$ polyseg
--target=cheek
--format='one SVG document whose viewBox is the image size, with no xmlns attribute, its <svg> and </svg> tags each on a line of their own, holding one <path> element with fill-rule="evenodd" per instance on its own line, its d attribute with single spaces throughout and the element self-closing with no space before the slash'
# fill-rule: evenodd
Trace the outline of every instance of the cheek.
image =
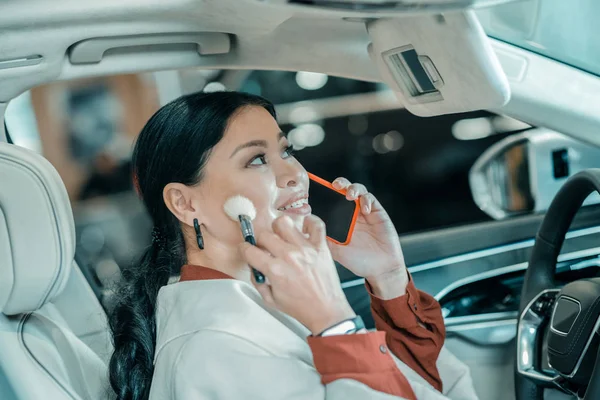
<svg viewBox="0 0 600 400">
<path fill-rule="evenodd" d="M 275 219 L 284 214 L 276 209 L 276 203 L 278 194 L 279 194 L 277 186 L 275 184 L 267 190 L 267 186 L 263 186 L 264 191 L 253 191 L 249 190 L 246 196 L 252 200 L 257 210 L 257 215 L 253 223 L 255 234 L 258 235 L 263 231 L 272 232 L 273 230 L 272 225 Z M 302 232 L 305 217 L 298 215 L 289 215 L 297 228 Z"/>
<path fill-rule="evenodd" d="M 205 224 L 212 234 L 219 242 L 223 242 L 229 244 L 235 244 L 241 241 L 242 237 L 239 225 L 239 222 L 232 220 L 224 211 L 223 207 L 224 203 L 229 196 L 224 195 L 218 196 L 213 195 L 202 204 L 206 204 L 205 211 L 206 219 Z"/>
<path fill-rule="evenodd" d="M 244 187 L 244 190 L 239 192 L 239 194 L 244 195 L 252 201 L 256 209 L 257 213 L 255 220 L 253 222 L 254 228 L 257 235 L 265 231 L 272 231 L 272 222 L 278 217 L 278 213 L 275 208 L 275 204 L 278 193 L 278 189 L 275 180 L 265 177 L 257 181 L 253 181 L 253 183 Z"/>
<path fill-rule="evenodd" d="M 262 176 L 258 174 L 251 177 L 245 176 L 246 179 L 226 182 L 221 181 L 220 190 L 215 187 L 211 188 L 210 194 L 206 199 L 210 204 L 211 215 L 209 215 L 211 226 L 211 230 L 219 240 L 225 241 L 231 244 L 239 243 L 242 238 L 239 226 L 239 222 L 231 220 L 224 211 L 223 206 L 226 200 L 232 196 L 239 195 L 246 197 L 251 200 L 256 209 L 257 214 L 253 224 L 256 236 L 265 231 L 272 231 L 272 224 L 278 214 L 274 207 L 278 192 L 276 183 L 272 176 L 268 175 Z"/>
</svg>

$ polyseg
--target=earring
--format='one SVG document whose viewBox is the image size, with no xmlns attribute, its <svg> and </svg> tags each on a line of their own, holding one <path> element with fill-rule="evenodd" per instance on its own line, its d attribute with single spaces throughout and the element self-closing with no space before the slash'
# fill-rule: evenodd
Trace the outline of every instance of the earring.
<svg viewBox="0 0 600 400">
<path fill-rule="evenodd" d="M 199 248 L 199 249 L 203 250 L 204 248 L 204 242 L 199 223 L 198 224 L 198 219 L 194 219 L 193 221 L 196 234 L 197 244 Z"/>
</svg>

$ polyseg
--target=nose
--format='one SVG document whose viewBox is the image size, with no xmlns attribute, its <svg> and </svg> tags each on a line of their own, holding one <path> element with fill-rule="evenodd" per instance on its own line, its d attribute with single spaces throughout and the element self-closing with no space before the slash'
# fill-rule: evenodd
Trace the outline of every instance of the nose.
<svg viewBox="0 0 600 400">
<path fill-rule="evenodd" d="M 306 171 L 299 162 L 294 159 L 290 160 L 282 160 L 278 167 L 277 176 L 277 186 L 281 188 L 296 187 L 301 185 L 305 185 L 308 179 L 308 176 Z"/>
</svg>

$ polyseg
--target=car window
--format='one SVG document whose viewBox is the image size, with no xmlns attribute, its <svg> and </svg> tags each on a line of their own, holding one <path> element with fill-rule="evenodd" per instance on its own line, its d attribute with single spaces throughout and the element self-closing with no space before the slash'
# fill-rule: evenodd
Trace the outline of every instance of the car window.
<svg viewBox="0 0 600 400">
<path fill-rule="evenodd" d="M 36 118 L 31 101 L 31 92 L 27 91 L 14 99 L 9 103 L 5 112 L 5 121 L 8 131 L 12 133 L 11 138 L 14 144 L 27 148 L 36 152 L 41 153 L 42 149 Z"/>
<path fill-rule="evenodd" d="M 595 74 L 600 76 L 600 45 L 597 39 L 600 35 L 600 26 L 597 22 L 597 17 L 600 13 L 600 3 L 596 0 L 580 0 L 576 2 L 560 0 L 527 0 L 510 4 L 501 5 L 478 11 L 478 16 L 486 32 L 490 36 L 551 58 Z"/>
<path fill-rule="evenodd" d="M 59 82 L 37 87 L 10 102 L 6 116 L 7 127 L 14 143 L 39 152 L 50 161 L 57 170 L 65 184 L 73 210 L 76 230 L 76 258 L 87 278 L 105 289 L 101 295 L 107 304 L 113 283 L 120 278 L 120 269 L 135 260 L 149 242 L 151 223 L 133 189 L 130 160 L 133 142 L 146 121 L 159 107 L 159 93 L 153 74 L 143 75 L 125 75 L 66 82 Z"/>
<path fill-rule="evenodd" d="M 494 143 L 529 126 L 513 119 L 484 111 L 427 118 L 416 117 L 401 107 L 391 92 L 384 85 L 304 72 L 228 71 L 202 75 L 204 90 L 236 89 L 263 95 L 275 103 L 281 125 L 298 151 L 297 156 L 307 170 L 331 181 L 340 175 L 365 185 L 378 197 L 390 214 L 399 234 L 403 234 L 490 220 L 473 202 L 468 183 L 468 171 L 480 154 Z M 175 79 L 173 74 L 126 75 L 56 83 L 35 88 L 9 104 L 7 124 L 14 143 L 39 151 L 55 166 L 64 182 L 71 201 L 76 225 L 78 262 L 102 288 L 101 297 L 106 308 L 112 305 L 111 289 L 120 278 L 120 270 L 135 261 L 150 242 L 152 224 L 133 188 L 131 170 L 131 151 L 135 139 L 148 118 L 166 101 L 190 90 L 187 85 L 191 80 L 197 90 L 199 77 L 188 71 Z"/>
</svg>

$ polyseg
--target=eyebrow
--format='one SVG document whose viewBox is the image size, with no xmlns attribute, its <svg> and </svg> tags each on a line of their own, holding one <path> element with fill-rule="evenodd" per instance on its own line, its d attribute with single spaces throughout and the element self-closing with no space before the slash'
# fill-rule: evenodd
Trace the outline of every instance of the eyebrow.
<svg viewBox="0 0 600 400">
<path fill-rule="evenodd" d="M 261 147 L 265 148 L 268 147 L 267 141 L 263 140 L 252 140 L 250 141 L 245 143 L 238 146 L 232 153 L 230 157 L 231 158 L 238 152 L 244 149 L 252 147 Z M 277 137 L 278 141 L 282 139 L 283 137 L 287 137 L 287 134 L 283 132 L 278 132 Z"/>
</svg>

